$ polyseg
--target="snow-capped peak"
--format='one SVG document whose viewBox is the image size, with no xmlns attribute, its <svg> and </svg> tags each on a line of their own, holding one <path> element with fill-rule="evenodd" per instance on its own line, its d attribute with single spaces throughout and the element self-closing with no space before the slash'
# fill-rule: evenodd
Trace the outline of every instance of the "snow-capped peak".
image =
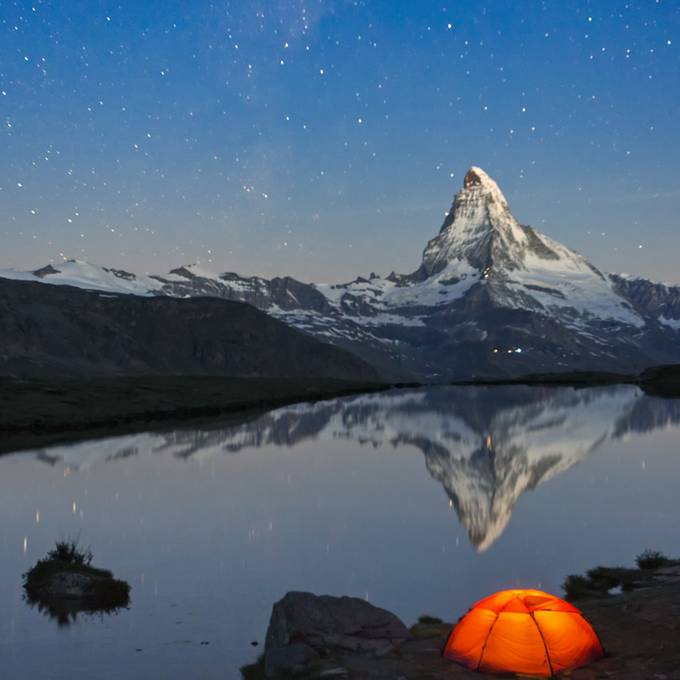
<svg viewBox="0 0 680 680">
<path fill-rule="evenodd" d="M 217 281 L 220 281 L 220 276 L 216 273 L 203 267 L 200 263 L 193 263 L 171 270 L 164 278 L 168 280 L 172 280 L 171 276 L 177 276 L 186 279 L 198 278 Z"/>
<path fill-rule="evenodd" d="M 423 262 L 415 278 L 429 282 L 445 273 L 449 280 L 470 278 L 470 270 L 477 272 L 478 281 L 489 285 L 489 295 L 501 306 L 527 309 L 556 316 L 565 314 L 573 323 L 574 317 L 607 319 L 640 327 L 644 322 L 628 303 L 613 290 L 612 283 L 580 254 L 517 221 L 510 211 L 507 200 L 494 180 L 481 168 L 473 166 L 466 173 L 462 188 L 457 194 L 438 235 L 428 243 L 423 254 Z"/>
<path fill-rule="evenodd" d="M 428 243 L 423 255 L 423 268 L 426 275 L 436 274 L 454 260 L 465 260 L 478 270 L 482 271 L 493 265 L 501 265 L 510 270 L 520 268 L 523 252 L 529 244 L 531 236 L 515 219 L 511 213 L 506 198 L 494 180 L 481 168 L 473 166 L 466 173 L 463 187 L 457 194 L 438 235 Z"/>
<path fill-rule="evenodd" d="M 77 261 L 60 262 L 31 272 L 0 271 L 0 277 L 74 286 L 104 292 L 182 297 L 209 296 L 251 304 L 307 333 L 349 348 L 371 361 L 381 360 L 396 375 L 438 377 L 453 369 L 465 375 L 494 366 L 501 349 L 519 361 L 537 351 L 541 367 L 591 366 L 619 366 L 620 360 L 610 347 L 621 345 L 629 358 L 637 351 L 638 363 L 649 362 L 643 349 L 630 350 L 629 335 L 615 331 L 622 325 L 643 330 L 649 318 L 655 321 L 650 331 L 677 334 L 680 327 L 680 289 L 655 287 L 650 303 L 650 286 L 634 284 L 620 277 L 606 276 L 576 252 L 514 219 L 505 196 L 494 180 L 480 167 L 469 168 L 438 235 L 427 243 L 420 268 L 413 273 L 366 277 L 338 285 L 307 284 L 288 277 L 269 279 L 206 271 L 199 263 L 186 265 L 163 275 L 143 276 Z M 448 349 L 458 343 L 475 348 L 475 366 Z M 506 358 L 501 369 L 520 370 Z M 668 360 L 663 352 L 659 363 Z"/>
<path fill-rule="evenodd" d="M 472 166 L 465 175 L 464 180 L 464 190 L 472 191 L 487 194 L 491 200 L 508 209 L 508 204 L 506 198 L 497 184 L 484 170 L 476 166 Z"/>
<path fill-rule="evenodd" d="M 77 287 L 89 290 L 104 292 L 143 295 L 151 295 L 162 287 L 161 283 L 152 277 L 145 275 L 137 275 L 121 270 L 99 266 L 78 259 L 70 259 L 59 263 L 51 264 L 33 271 L 0 270 L 0 278 L 22 280 Z"/>
</svg>

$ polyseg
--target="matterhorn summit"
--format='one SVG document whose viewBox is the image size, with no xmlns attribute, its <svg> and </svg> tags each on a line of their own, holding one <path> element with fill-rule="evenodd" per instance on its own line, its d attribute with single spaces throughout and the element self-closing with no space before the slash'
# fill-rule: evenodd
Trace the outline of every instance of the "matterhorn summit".
<svg viewBox="0 0 680 680">
<path fill-rule="evenodd" d="M 515 219 L 510 212 L 507 200 L 498 186 L 481 168 L 473 167 L 465 175 L 463 188 L 457 193 L 438 236 L 428 243 L 423 256 L 423 267 L 428 276 L 441 270 L 452 260 L 465 260 L 482 271 L 496 261 L 500 264 L 502 260 L 513 269 L 518 266 L 513 257 L 519 259 L 529 239 L 525 229 Z"/>
<path fill-rule="evenodd" d="M 509 376 L 534 372 L 578 370 L 638 371 L 649 365 L 680 362 L 680 288 L 603 273 L 580 254 L 515 219 L 500 187 L 485 171 L 475 165 L 469 169 L 438 234 L 426 244 L 419 269 L 409 274 L 371 275 L 340 284 L 307 284 L 288 277 L 244 277 L 235 272 L 213 273 L 195 265 L 175 268 L 168 274 L 138 275 L 76 261 L 50 265 L 32 272 L 0 271 L 0 276 L 125 294 L 184 297 L 216 297 L 249 303 L 308 334 L 351 351 L 372 364 L 387 378 L 439 381 L 476 377 Z"/>
<path fill-rule="evenodd" d="M 427 275 L 435 274 L 452 262 L 464 261 L 488 275 L 494 272 L 494 278 L 512 278 L 512 272 L 523 270 L 562 270 L 605 280 L 604 276 L 580 255 L 528 226 L 520 224 L 511 213 L 507 200 L 495 181 L 479 167 L 472 167 L 465 176 L 463 187 L 457 194 L 438 235 L 430 241 L 424 251 L 422 267 Z"/>
</svg>

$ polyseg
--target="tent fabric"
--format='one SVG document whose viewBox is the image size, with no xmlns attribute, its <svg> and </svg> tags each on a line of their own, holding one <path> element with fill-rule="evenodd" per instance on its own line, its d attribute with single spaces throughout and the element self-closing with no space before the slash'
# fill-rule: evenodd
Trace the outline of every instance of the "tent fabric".
<svg viewBox="0 0 680 680">
<path fill-rule="evenodd" d="M 452 630 L 443 653 L 445 657 L 480 672 L 516 673 L 531 676 L 546 677 L 590 663 L 602 657 L 604 653 L 597 635 L 578 609 L 566 601 L 538 590 L 508 590 L 499 592 L 476 603 Z"/>
</svg>

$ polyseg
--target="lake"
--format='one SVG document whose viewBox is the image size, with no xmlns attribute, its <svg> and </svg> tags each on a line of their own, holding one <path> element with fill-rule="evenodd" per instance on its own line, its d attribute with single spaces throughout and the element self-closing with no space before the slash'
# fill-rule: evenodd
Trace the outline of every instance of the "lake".
<svg viewBox="0 0 680 680">
<path fill-rule="evenodd" d="M 262 647 L 272 604 L 290 590 L 360 596 L 399 615 L 408 626 L 425 613 L 453 621 L 480 597 L 507 586 L 537 587 L 559 594 L 564 577 L 599 564 L 630 564 L 646 547 L 680 555 L 680 506 L 677 481 L 680 470 L 680 401 L 648 397 L 634 386 L 584 389 L 527 387 L 449 387 L 397 391 L 287 407 L 239 422 L 232 420 L 208 427 L 123 436 L 7 455 L 0 458 L 0 542 L 0 659 L 2 680 L 62 678 L 239 678 L 238 666 L 253 660 Z M 23 601 L 21 575 L 60 538 L 76 538 L 94 552 L 96 563 L 132 584 L 131 608 L 110 616 L 81 616 L 64 627 Z"/>
</svg>

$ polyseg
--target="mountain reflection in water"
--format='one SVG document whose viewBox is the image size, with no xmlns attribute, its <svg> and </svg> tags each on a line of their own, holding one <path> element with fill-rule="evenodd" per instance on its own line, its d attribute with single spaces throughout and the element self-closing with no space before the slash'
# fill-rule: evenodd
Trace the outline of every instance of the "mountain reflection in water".
<svg viewBox="0 0 680 680">
<path fill-rule="evenodd" d="M 222 454 L 235 454 L 251 448 L 265 446 L 292 447 L 304 441 L 350 440 L 365 446 L 414 447 L 423 453 L 429 474 L 442 485 L 476 549 L 484 551 L 502 534 L 521 495 L 570 468 L 607 440 L 623 438 L 630 433 L 642 433 L 680 422 L 680 400 L 665 400 L 645 396 L 638 388 L 630 386 L 579 390 L 567 388 L 515 387 L 447 387 L 389 392 L 280 408 L 249 420 L 217 428 L 134 435 L 102 441 L 40 450 L 34 455 L 47 463 L 65 465 L 69 472 L 150 451 L 180 459 L 203 459 Z"/>
</svg>

